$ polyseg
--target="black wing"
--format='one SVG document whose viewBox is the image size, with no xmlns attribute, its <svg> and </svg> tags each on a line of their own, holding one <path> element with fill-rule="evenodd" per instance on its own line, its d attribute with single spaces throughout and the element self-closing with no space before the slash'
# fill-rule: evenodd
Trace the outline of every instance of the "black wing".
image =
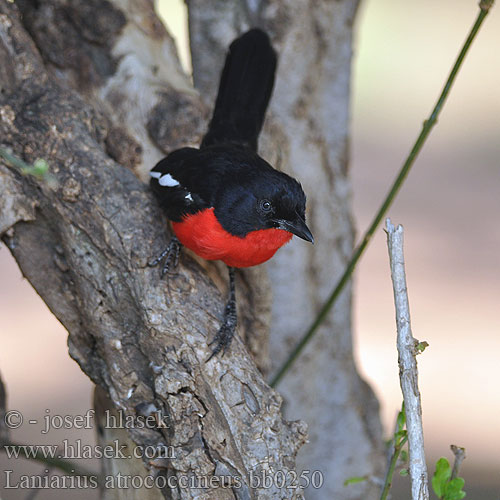
<svg viewBox="0 0 500 500">
<path fill-rule="evenodd" d="M 158 163 L 150 172 L 150 187 L 170 220 L 179 222 L 184 215 L 197 212 L 209 206 L 205 200 L 195 191 L 191 190 L 192 183 L 191 179 L 195 173 L 184 168 L 186 164 L 195 164 L 200 151 L 193 148 L 183 148 L 173 152 Z"/>
</svg>

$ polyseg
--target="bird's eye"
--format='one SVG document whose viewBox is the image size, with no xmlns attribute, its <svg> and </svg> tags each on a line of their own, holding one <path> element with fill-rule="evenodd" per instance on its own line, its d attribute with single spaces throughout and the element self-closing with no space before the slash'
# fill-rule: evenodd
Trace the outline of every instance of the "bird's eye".
<svg viewBox="0 0 500 500">
<path fill-rule="evenodd" d="M 272 207 L 271 203 L 269 200 L 265 199 L 260 201 L 260 209 L 264 212 L 266 213 L 271 211 Z"/>
</svg>

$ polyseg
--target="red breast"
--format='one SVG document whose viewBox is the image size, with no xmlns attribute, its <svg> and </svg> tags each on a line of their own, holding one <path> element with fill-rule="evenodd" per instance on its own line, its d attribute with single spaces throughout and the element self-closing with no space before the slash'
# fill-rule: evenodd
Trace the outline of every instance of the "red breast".
<svg viewBox="0 0 500 500">
<path fill-rule="evenodd" d="M 275 228 L 251 231 L 244 237 L 235 236 L 225 231 L 215 216 L 213 207 L 184 217 L 181 222 L 172 222 L 173 229 L 180 242 L 201 257 L 207 260 L 221 260 L 229 266 L 238 268 L 254 266 L 263 263 L 272 257 L 280 247 L 287 243 L 294 236 L 290 232 Z"/>
</svg>

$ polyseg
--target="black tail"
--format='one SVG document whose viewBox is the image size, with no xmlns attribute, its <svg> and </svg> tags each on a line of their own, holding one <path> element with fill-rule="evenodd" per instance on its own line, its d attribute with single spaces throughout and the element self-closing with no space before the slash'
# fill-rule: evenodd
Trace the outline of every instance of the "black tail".
<svg viewBox="0 0 500 500">
<path fill-rule="evenodd" d="M 276 54 L 270 43 L 268 35 L 259 29 L 252 29 L 234 41 L 230 46 L 221 77 L 215 107 L 209 129 L 202 142 L 201 147 L 218 144 L 229 143 L 248 146 L 256 152 L 259 133 L 262 127 L 267 106 L 272 92 L 277 61 Z"/>
</svg>

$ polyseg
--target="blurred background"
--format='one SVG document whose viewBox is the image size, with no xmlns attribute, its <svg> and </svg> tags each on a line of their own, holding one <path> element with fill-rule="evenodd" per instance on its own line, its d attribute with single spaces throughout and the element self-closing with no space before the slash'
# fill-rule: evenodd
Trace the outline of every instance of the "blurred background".
<svg viewBox="0 0 500 500">
<path fill-rule="evenodd" d="M 441 455 L 451 460 L 450 443 L 465 447 L 468 453 L 460 474 L 465 478 L 469 498 L 500 500 L 500 395 L 499 386 L 500 332 L 500 167 L 500 5 L 489 14 L 471 50 L 438 123 L 389 214 L 393 222 L 404 224 L 406 266 L 414 336 L 431 344 L 419 360 L 426 448 L 430 465 Z M 365 0 L 358 15 L 353 64 L 351 134 L 351 170 L 353 185 L 353 207 L 358 239 L 369 224 L 435 102 L 455 58 L 478 12 L 476 0 L 421 0 L 417 2 L 392 0 Z M 21 275 L 6 247 L 0 243 L 0 370 L 8 391 L 8 408 L 21 410 L 26 418 L 42 419 L 45 413 L 83 415 L 91 406 L 91 384 L 67 354 L 66 333 Z M 393 299 L 385 237 L 380 227 L 355 274 L 354 305 L 354 344 L 358 367 L 378 395 L 386 434 L 390 434 L 402 397 L 399 389 Z M 164 0 L 158 6 L 177 42 L 185 67 L 189 67 L 185 6 L 181 0 Z M 57 444 L 67 437 L 67 432 L 40 435 L 41 426 L 25 425 L 12 435 L 15 440 L 35 444 Z M 86 498 L 92 498 L 89 491 L 63 492 L 42 492 L 37 498 Z M 92 431 L 82 431 L 71 437 L 92 442 Z M 29 463 L 24 470 L 38 475 L 44 467 Z M 4 498 L 24 498 L 26 492 L 10 491 Z M 14 467 L 0 454 L 1 470 Z"/>
</svg>

